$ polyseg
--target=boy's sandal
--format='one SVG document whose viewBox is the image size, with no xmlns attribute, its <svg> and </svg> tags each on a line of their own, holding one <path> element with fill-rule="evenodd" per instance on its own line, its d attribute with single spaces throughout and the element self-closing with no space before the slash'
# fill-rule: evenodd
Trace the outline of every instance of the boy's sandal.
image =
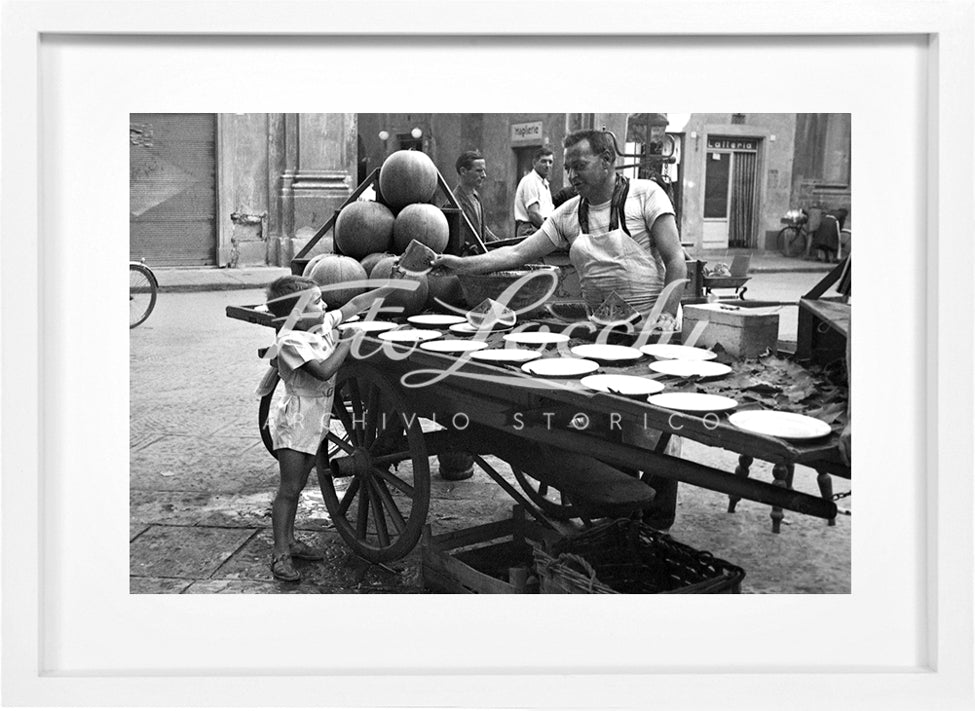
<svg viewBox="0 0 975 711">
<path fill-rule="evenodd" d="M 300 580 L 301 576 L 293 564 L 291 555 L 287 553 L 283 553 L 272 557 L 271 570 L 273 577 L 279 580 L 290 582 L 295 582 Z"/>
<path fill-rule="evenodd" d="M 293 558 L 312 561 L 324 560 L 324 554 L 308 545 L 303 542 L 297 541 L 290 545 L 290 553 Z"/>
</svg>

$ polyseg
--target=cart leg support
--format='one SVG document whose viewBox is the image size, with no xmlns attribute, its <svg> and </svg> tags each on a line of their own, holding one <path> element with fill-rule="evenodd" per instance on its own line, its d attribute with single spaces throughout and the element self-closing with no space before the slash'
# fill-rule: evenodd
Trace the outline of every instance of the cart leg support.
<svg viewBox="0 0 975 711">
<path fill-rule="evenodd" d="M 601 461 L 620 467 L 636 467 L 662 477 L 669 478 L 718 492 L 825 519 L 836 518 L 836 504 L 819 497 L 794 491 L 785 485 L 785 475 L 780 486 L 740 476 L 686 460 L 627 445 L 594 438 L 583 437 L 576 433 L 563 432 L 539 427 L 524 430 L 526 438 L 545 443 L 565 452 L 575 452 L 588 455 L 595 451 L 599 452 Z"/>
</svg>

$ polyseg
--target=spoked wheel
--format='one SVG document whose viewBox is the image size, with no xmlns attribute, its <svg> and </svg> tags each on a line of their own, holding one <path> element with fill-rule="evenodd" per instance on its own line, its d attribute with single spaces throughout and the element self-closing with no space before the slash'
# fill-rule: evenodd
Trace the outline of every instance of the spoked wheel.
<svg viewBox="0 0 975 711">
<path fill-rule="evenodd" d="M 277 377 L 273 389 L 269 394 L 263 396 L 259 403 L 258 422 L 261 438 L 266 448 L 271 455 L 276 457 L 268 423 L 269 415 L 285 395 L 285 387 Z M 326 436 L 328 443 L 328 458 L 334 457 L 339 451 L 351 453 L 353 449 L 347 433 L 341 421 L 333 418 L 330 422 L 329 431 Z"/>
<path fill-rule="evenodd" d="M 780 252 L 785 256 L 790 257 L 796 257 L 804 254 L 806 247 L 806 232 L 800 228 L 791 226 L 787 226 L 780 231 L 778 238 L 778 244 Z"/>
<path fill-rule="evenodd" d="M 578 518 L 587 518 L 582 515 L 577 506 L 573 505 L 566 495 L 554 487 L 536 479 L 512 465 L 512 473 L 530 501 L 536 505 L 545 514 L 558 521 L 567 521 Z"/>
<path fill-rule="evenodd" d="M 158 283 L 152 271 L 143 265 L 132 263 L 130 267 L 130 329 L 134 328 L 142 323 L 148 318 L 155 306 L 158 288 Z"/>
<path fill-rule="evenodd" d="M 429 508 L 430 494 L 430 474 L 428 457 L 420 422 L 397 385 L 368 366 L 353 364 L 342 368 L 336 390 L 333 417 L 343 425 L 352 451 L 341 451 L 329 459 L 326 447 L 320 447 L 317 458 L 317 474 L 326 507 L 338 532 L 353 551 L 371 562 L 384 562 L 398 559 L 408 554 L 419 541 Z"/>
</svg>

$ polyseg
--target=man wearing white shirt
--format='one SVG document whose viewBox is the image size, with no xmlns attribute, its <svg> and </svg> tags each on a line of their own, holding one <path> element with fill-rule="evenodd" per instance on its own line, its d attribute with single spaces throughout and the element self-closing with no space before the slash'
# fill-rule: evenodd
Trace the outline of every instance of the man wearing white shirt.
<svg viewBox="0 0 975 711">
<path fill-rule="evenodd" d="M 554 209 L 548 177 L 554 161 L 553 152 L 549 147 L 540 147 L 532 154 L 533 169 L 521 179 L 516 191 L 514 203 L 514 213 L 516 224 L 516 236 L 526 236 L 534 233 Z"/>
</svg>

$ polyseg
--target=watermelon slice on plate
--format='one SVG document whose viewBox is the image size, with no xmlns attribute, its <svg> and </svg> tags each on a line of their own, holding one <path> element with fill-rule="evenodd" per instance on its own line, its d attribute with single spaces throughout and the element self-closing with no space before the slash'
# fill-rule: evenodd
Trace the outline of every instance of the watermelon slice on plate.
<svg viewBox="0 0 975 711">
<path fill-rule="evenodd" d="M 589 317 L 590 321 L 600 326 L 618 326 L 636 323 L 641 319 L 641 315 L 636 310 L 614 291 L 599 307 L 593 310 Z"/>
<path fill-rule="evenodd" d="M 492 330 L 514 326 L 517 320 L 516 313 L 506 306 L 492 299 L 488 298 L 466 314 L 468 323 L 474 328 L 484 330 Z"/>
<path fill-rule="evenodd" d="M 400 269 L 410 275 L 424 275 L 428 273 L 432 270 L 432 262 L 437 253 L 429 247 L 414 239 L 408 245 L 399 259 L 398 264 Z"/>
</svg>

